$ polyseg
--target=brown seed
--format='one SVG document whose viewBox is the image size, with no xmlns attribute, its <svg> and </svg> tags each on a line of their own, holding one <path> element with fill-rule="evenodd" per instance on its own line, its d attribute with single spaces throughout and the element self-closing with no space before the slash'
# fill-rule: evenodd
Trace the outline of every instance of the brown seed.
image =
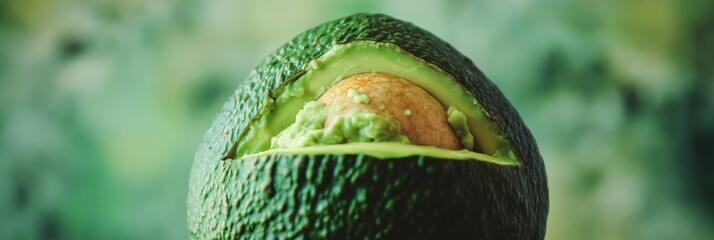
<svg viewBox="0 0 714 240">
<path fill-rule="evenodd" d="M 367 110 L 383 116 L 387 116 L 395 120 L 399 123 L 403 133 L 409 138 L 412 143 L 419 145 L 435 146 L 440 148 L 453 149 L 462 149 L 461 144 L 446 119 L 446 111 L 439 101 L 434 98 L 428 93 L 416 85 L 408 81 L 392 75 L 383 73 L 364 73 L 348 77 L 329 89 L 317 100 L 327 105 L 341 106 L 340 110 L 332 113 L 327 119 L 325 125 L 330 126 L 334 117 L 348 111 L 355 109 Z M 348 94 L 351 88 L 370 97 L 368 102 L 356 101 L 354 97 Z"/>
</svg>

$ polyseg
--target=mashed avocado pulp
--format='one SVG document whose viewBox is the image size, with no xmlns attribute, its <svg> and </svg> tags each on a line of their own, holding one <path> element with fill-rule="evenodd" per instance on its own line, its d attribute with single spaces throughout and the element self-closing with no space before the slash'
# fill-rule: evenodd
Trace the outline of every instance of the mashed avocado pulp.
<svg viewBox="0 0 714 240">
<path fill-rule="evenodd" d="M 452 129 L 459 139 L 464 149 L 473 150 L 475 144 L 473 135 L 472 135 L 467 122 L 467 119 L 464 113 L 460 111 L 454 106 L 450 106 L 447 111 L 447 120 Z"/>
<path fill-rule="evenodd" d="M 332 123 L 329 127 L 325 127 L 324 125 L 330 112 L 335 110 L 339 107 L 325 105 L 316 101 L 312 101 L 305 104 L 304 108 L 298 112 L 294 123 L 271 139 L 271 149 L 282 148 L 291 148 L 312 146 L 361 142 L 396 142 L 410 144 L 409 138 L 402 134 L 398 123 L 387 117 L 381 116 L 371 112 L 356 110 L 350 111 L 340 115 L 335 116 Z"/>
</svg>

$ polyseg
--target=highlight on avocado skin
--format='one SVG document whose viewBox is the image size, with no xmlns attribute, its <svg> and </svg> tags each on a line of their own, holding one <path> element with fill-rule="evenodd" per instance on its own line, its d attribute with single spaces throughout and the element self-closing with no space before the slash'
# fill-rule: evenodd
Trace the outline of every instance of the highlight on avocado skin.
<svg viewBox="0 0 714 240">
<path fill-rule="evenodd" d="M 357 14 L 325 23 L 301 33 L 263 61 L 227 102 L 210 129 L 196 155 L 189 184 L 188 219 L 189 236 L 195 239 L 286 238 L 351 239 L 355 238 L 460 239 L 544 239 L 548 213 L 548 192 L 544 166 L 532 135 L 500 90 L 469 60 L 450 45 L 427 31 L 411 24 L 382 14 Z M 449 148 L 437 147 L 432 141 L 450 140 Z M 386 88 L 376 86 L 400 86 Z"/>
</svg>

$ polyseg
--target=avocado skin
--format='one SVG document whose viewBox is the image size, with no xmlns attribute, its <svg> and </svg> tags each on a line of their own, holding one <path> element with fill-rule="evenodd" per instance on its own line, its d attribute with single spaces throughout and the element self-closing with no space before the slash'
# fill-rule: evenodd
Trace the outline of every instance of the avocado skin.
<svg viewBox="0 0 714 240">
<path fill-rule="evenodd" d="M 337 239 L 368 238 L 403 239 L 459 239 L 468 238 L 491 239 L 526 239 L 537 238 L 537 234 L 529 231 L 526 219 L 511 218 L 521 212 L 528 212 L 527 196 L 511 194 L 519 189 L 512 186 L 502 186 L 513 175 L 485 174 L 504 167 L 476 161 L 454 161 L 421 157 L 381 160 L 362 155 L 352 155 L 284 156 L 271 156 L 220 162 L 207 178 L 221 181 L 207 181 L 203 187 L 206 195 L 199 200 L 200 208 L 208 211 L 196 212 L 197 226 L 193 226 L 191 234 L 196 238 L 234 239 L 238 238 L 263 239 L 269 238 L 290 239 L 302 237 L 310 239 Z M 505 200 L 499 196 L 509 196 Z"/>
<path fill-rule="evenodd" d="M 548 190 L 544 164 L 533 137 L 511 104 L 500 91 L 471 61 L 445 42 L 428 32 L 411 24 L 380 14 L 357 14 L 324 24 L 304 32 L 263 60 L 226 103 L 206 135 L 196 155 L 189 185 L 188 210 L 189 234 L 194 238 L 205 239 L 283 236 L 287 237 L 368 238 L 376 237 L 395 238 L 434 238 L 457 237 L 485 239 L 544 239 L 548 208 Z M 304 74 L 310 61 L 321 56 L 337 44 L 346 44 L 356 41 L 389 43 L 449 74 L 482 104 L 484 111 L 501 129 L 506 139 L 510 141 L 522 165 L 518 167 L 509 167 L 475 161 L 461 161 L 415 157 L 402 159 L 380 160 L 365 156 L 277 156 L 232 160 L 231 148 L 238 138 L 267 102 L 269 96 L 274 98 L 282 87 Z M 362 204 L 354 198 L 356 191 L 363 191 L 367 197 Z M 334 187 L 342 189 L 340 193 L 333 192 Z M 359 207 L 349 210 L 352 203 Z M 320 213 L 320 203 L 326 206 Z"/>
</svg>

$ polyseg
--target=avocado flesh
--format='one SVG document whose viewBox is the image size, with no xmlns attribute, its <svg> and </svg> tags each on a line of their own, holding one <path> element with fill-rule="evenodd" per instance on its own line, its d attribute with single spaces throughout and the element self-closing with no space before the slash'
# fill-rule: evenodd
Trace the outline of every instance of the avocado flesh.
<svg viewBox="0 0 714 240">
<path fill-rule="evenodd" d="M 360 41 L 342 45 L 337 45 L 319 58 L 311 61 L 305 74 L 277 90 L 276 97 L 267 100 L 260 114 L 238 141 L 234 147 L 233 153 L 235 157 L 261 152 L 270 149 L 270 139 L 292 124 L 296 115 L 305 103 L 319 98 L 327 89 L 346 77 L 361 73 L 375 72 L 386 73 L 411 81 L 426 91 L 446 106 L 454 106 L 466 116 L 468 127 L 476 142 L 477 150 L 499 159 L 505 163 L 519 163 L 513 151 L 511 144 L 505 139 L 497 126 L 487 117 L 478 101 L 468 93 L 447 74 L 403 51 L 398 47 L 390 44 L 378 43 L 366 41 Z M 439 156 L 443 150 L 445 155 L 449 155 L 448 150 L 433 148 L 429 156 Z M 483 160 L 478 157 L 472 160 Z M 365 154 L 370 155 L 368 150 Z"/>
<path fill-rule="evenodd" d="M 454 106 L 450 106 L 447 110 L 447 120 L 449 124 L 454 131 L 456 135 L 459 139 L 464 149 L 473 149 L 474 145 L 474 140 L 473 135 L 470 130 L 467 117 L 459 110 Z M 505 159 L 510 159 L 509 157 Z"/>
<path fill-rule="evenodd" d="M 271 139 L 271 148 L 289 148 L 306 147 L 318 145 L 323 145 L 340 144 L 358 142 L 399 142 L 409 144 L 410 142 L 407 136 L 402 134 L 399 124 L 390 118 L 368 111 L 354 109 L 345 113 L 336 116 L 331 126 L 324 126 L 328 116 L 342 108 L 338 106 L 330 106 L 316 101 L 312 101 L 307 103 L 303 109 L 297 114 L 295 122 L 276 136 Z M 365 94 L 354 98 L 369 99 Z M 351 90 L 350 94 L 357 91 Z"/>
<path fill-rule="evenodd" d="M 505 166 L 517 166 L 519 162 L 508 162 L 501 159 L 486 154 L 470 151 L 464 149 L 460 150 L 439 149 L 432 146 L 424 146 L 400 143 L 396 142 L 381 142 L 379 143 L 350 143 L 330 145 L 322 145 L 293 148 L 282 148 L 272 149 L 252 154 L 245 155 L 239 159 L 246 159 L 274 155 L 347 155 L 364 154 L 379 159 L 385 159 L 402 158 L 416 156 L 423 156 L 435 158 L 441 158 L 453 160 L 477 160 Z"/>
</svg>

